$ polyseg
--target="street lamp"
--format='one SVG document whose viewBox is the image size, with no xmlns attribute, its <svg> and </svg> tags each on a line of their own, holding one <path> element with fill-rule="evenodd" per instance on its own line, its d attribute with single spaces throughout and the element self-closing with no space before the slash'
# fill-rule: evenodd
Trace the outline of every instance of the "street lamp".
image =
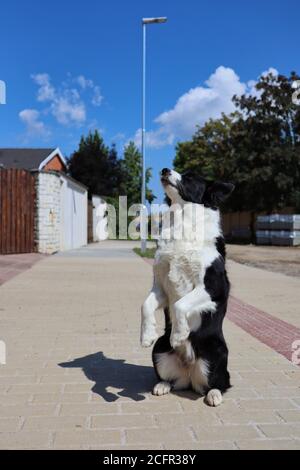
<svg viewBox="0 0 300 470">
<path fill-rule="evenodd" d="M 147 234 L 144 230 L 146 220 L 144 220 L 145 216 L 146 198 L 146 176 L 145 153 L 145 132 L 146 134 L 145 125 L 145 114 L 146 104 L 145 100 L 146 90 L 146 25 L 156 23 L 165 23 L 168 19 L 165 17 L 158 17 L 154 18 L 142 18 L 143 36 L 143 55 L 142 78 L 142 179 L 141 202 L 140 232 L 141 234 L 141 251 L 143 254 L 146 250 L 147 242 Z"/>
</svg>

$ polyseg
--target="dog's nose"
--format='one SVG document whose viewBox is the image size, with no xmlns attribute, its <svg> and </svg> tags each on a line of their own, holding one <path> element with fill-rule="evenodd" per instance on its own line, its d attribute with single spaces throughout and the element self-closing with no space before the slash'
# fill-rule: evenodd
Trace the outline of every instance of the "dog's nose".
<svg viewBox="0 0 300 470">
<path fill-rule="evenodd" d="M 170 169 L 166 168 L 163 168 L 161 171 L 161 175 L 163 176 L 167 176 L 171 173 Z"/>
</svg>

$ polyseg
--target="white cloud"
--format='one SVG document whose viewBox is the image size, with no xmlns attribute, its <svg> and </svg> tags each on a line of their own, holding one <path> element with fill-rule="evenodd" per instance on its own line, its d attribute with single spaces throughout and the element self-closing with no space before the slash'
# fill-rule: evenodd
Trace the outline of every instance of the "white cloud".
<svg viewBox="0 0 300 470">
<path fill-rule="evenodd" d="M 37 95 L 37 100 L 41 102 L 49 101 L 50 100 L 54 100 L 55 98 L 56 93 L 54 88 L 51 84 L 49 75 L 45 73 L 39 73 L 41 74 L 31 75 L 31 77 L 34 81 L 39 87 Z"/>
<path fill-rule="evenodd" d="M 102 102 L 103 98 L 101 91 L 99 86 L 94 84 L 93 80 L 89 79 L 88 79 L 82 75 L 79 76 L 75 78 L 75 82 L 77 82 L 83 90 L 90 89 L 93 91 L 93 95 L 91 101 L 91 103 L 95 106 L 100 106 Z"/>
<path fill-rule="evenodd" d="M 65 125 L 70 125 L 75 124 L 79 125 L 83 124 L 86 120 L 86 111 L 85 104 L 81 101 L 76 98 L 71 98 L 67 96 L 59 96 L 51 105 L 51 111 L 54 117 L 57 119 L 58 123 Z"/>
<path fill-rule="evenodd" d="M 91 88 L 93 87 L 93 81 L 89 79 L 87 79 L 82 75 L 79 76 L 74 79 L 75 83 L 76 82 L 80 85 L 82 89 Z"/>
<path fill-rule="evenodd" d="M 59 87 L 55 87 L 51 82 L 50 74 L 44 73 L 39 73 L 31 76 L 34 81 L 38 86 L 37 97 L 38 102 L 48 103 L 48 107 L 43 111 L 46 113 L 51 113 L 59 124 L 70 126 L 81 126 L 86 122 L 87 116 L 87 107 L 85 95 L 88 90 L 91 92 L 90 101 L 93 106 L 100 106 L 103 98 L 101 94 L 100 87 L 91 80 L 86 78 L 82 75 L 75 78 L 69 76 L 68 80 L 62 83 Z"/>
<path fill-rule="evenodd" d="M 216 119 L 220 117 L 222 113 L 230 113 L 234 111 L 235 107 L 232 101 L 233 95 L 241 95 L 251 91 L 255 94 L 255 80 L 243 83 L 233 69 L 220 65 L 204 84 L 191 89 L 179 98 L 173 108 L 160 114 L 154 121 L 158 125 L 157 129 L 147 132 L 146 139 L 146 143 L 151 147 L 157 148 L 172 144 L 177 140 L 190 138 L 194 133 L 196 129 L 196 125 L 202 125 L 211 118 Z M 141 142 L 141 130 L 138 129 L 133 139 L 138 146 Z M 271 68 L 267 72 L 278 73 L 275 69 Z"/>
<path fill-rule="evenodd" d="M 167 133 L 163 127 L 162 127 L 154 131 L 146 131 L 146 145 L 153 148 L 159 148 L 163 147 L 167 145 L 173 145 L 175 138 L 175 134 L 171 132 Z M 132 140 L 136 146 L 141 147 L 142 132 L 140 127 L 136 132 L 133 138 L 129 139 L 125 145 L 126 145 Z"/>
<path fill-rule="evenodd" d="M 116 134 L 112 136 L 111 141 L 114 142 L 121 142 L 125 141 L 126 137 L 125 133 L 121 132 L 120 132 L 116 133 Z"/>
<path fill-rule="evenodd" d="M 279 74 L 278 70 L 272 67 L 269 68 L 269 69 L 263 72 L 262 72 L 261 76 L 266 76 L 271 73 L 272 74 L 275 76 L 278 76 Z"/>
<path fill-rule="evenodd" d="M 50 131 L 46 127 L 44 123 L 39 119 L 40 115 L 39 111 L 32 109 L 25 109 L 19 112 L 19 117 L 26 127 L 26 132 L 28 136 L 33 137 L 42 137 L 46 138 L 50 136 Z"/>
<path fill-rule="evenodd" d="M 260 97 L 261 95 L 261 91 L 256 89 L 256 85 L 260 77 L 264 77 L 271 73 L 272 74 L 277 77 L 279 73 L 275 68 L 271 67 L 269 69 L 261 73 L 257 80 L 251 80 L 247 82 L 247 95 L 251 95 L 253 96 Z"/>
<path fill-rule="evenodd" d="M 94 86 L 93 93 L 92 101 L 91 101 L 94 106 L 100 106 L 102 102 L 103 98 L 102 94 L 101 93 L 100 88 L 98 86 Z"/>
</svg>

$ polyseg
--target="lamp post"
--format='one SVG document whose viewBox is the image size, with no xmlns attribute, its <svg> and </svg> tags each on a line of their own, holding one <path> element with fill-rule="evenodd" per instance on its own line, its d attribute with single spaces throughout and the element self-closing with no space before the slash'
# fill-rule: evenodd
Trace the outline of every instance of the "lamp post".
<svg viewBox="0 0 300 470">
<path fill-rule="evenodd" d="M 145 121 L 146 99 L 146 25 L 156 23 L 165 23 L 168 19 L 165 17 L 158 17 L 154 18 L 142 18 L 143 36 L 143 40 L 142 81 L 142 147 L 142 178 L 141 201 L 141 213 L 140 222 L 141 244 L 141 251 L 143 254 L 146 250 L 147 244 L 147 233 L 143 230 L 146 221 L 144 220 L 145 216 L 146 198 L 146 175 L 145 152 L 146 143 L 145 140 Z"/>
</svg>

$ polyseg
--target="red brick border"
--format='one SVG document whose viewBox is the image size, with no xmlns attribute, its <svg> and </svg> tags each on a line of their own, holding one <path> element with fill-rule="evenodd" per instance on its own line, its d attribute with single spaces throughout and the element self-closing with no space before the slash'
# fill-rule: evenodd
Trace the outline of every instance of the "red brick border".
<svg viewBox="0 0 300 470">
<path fill-rule="evenodd" d="M 227 315 L 227 318 L 248 333 L 254 337 L 291 361 L 292 351 L 292 343 L 296 340 L 300 340 L 300 329 L 295 326 L 288 323 L 254 307 L 236 298 L 231 296 L 229 300 L 229 307 Z"/>
<path fill-rule="evenodd" d="M 45 257 L 46 255 L 41 254 L 37 253 L 23 253 L 25 254 L 0 255 L 0 286 L 17 275 L 29 269 L 36 263 Z"/>
</svg>

